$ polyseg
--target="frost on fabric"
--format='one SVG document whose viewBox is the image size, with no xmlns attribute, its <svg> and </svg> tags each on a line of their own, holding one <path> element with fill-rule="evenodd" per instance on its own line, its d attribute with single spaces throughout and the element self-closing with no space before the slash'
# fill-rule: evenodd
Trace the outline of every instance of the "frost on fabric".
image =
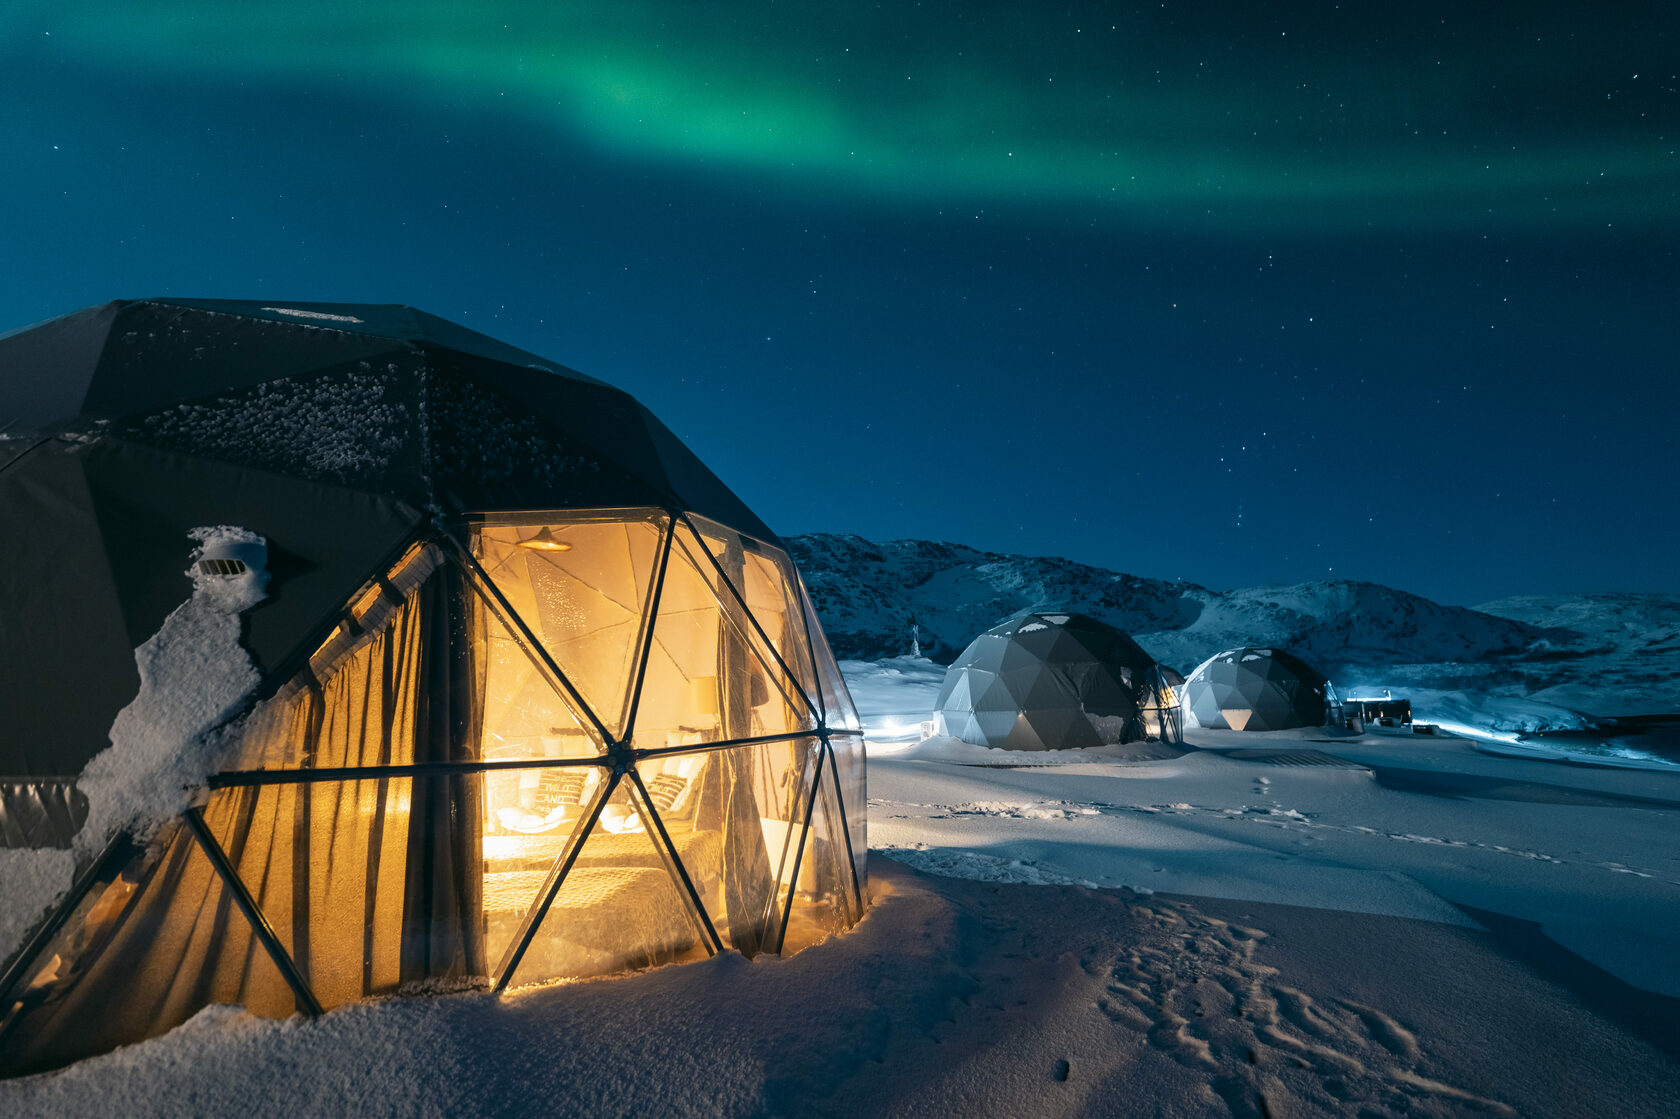
<svg viewBox="0 0 1680 1119">
<path fill-rule="evenodd" d="M 435 374 L 429 378 L 426 424 L 431 440 L 428 457 L 439 475 L 467 475 L 485 481 L 534 476 L 539 482 L 555 484 L 582 474 L 595 474 L 601 469 L 595 457 L 583 455 L 530 415 L 510 408 L 499 396 L 465 379 Z"/>
<path fill-rule="evenodd" d="M 390 364 L 380 371 L 363 361 L 355 371 L 302 379 L 282 378 L 261 384 L 246 392 L 206 401 L 180 404 L 140 420 L 125 435 L 163 448 L 326 482 L 342 483 L 379 477 L 405 442 L 413 420 L 410 407 L 399 399 L 399 370 Z"/>
<path fill-rule="evenodd" d="M 71 851 L 60 849 L 0 849 L 0 897 L 6 900 L 0 907 L 0 964 L 5 961 L 46 913 L 70 887 L 74 878 L 75 858 Z"/>
<path fill-rule="evenodd" d="M 243 575 L 227 576 L 202 573 L 197 561 L 209 546 L 236 547 L 247 555 L 267 555 L 265 538 L 242 528 L 220 526 L 194 529 L 189 535 L 199 543 L 187 572 L 193 583 L 192 594 L 135 653 L 140 685 L 136 698 L 117 715 L 110 734 L 110 745 L 90 762 L 77 784 L 89 801 L 89 815 L 74 848 L 81 858 L 96 854 L 119 830 L 130 829 L 139 838 L 188 807 L 190 793 L 214 770 L 221 741 L 220 728 L 259 684 L 260 676 L 241 643 L 241 614 L 266 598 L 267 572 L 253 564 Z"/>
</svg>

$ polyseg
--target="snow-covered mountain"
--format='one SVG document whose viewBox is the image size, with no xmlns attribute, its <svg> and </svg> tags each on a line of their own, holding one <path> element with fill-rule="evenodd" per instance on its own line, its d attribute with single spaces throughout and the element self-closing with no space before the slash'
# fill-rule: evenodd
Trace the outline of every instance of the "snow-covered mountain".
<svg viewBox="0 0 1680 1119">
<path fill-rule="evenodd" d="M 1510 597 L 1474 606 L 1476 611 L 1537 626 L 1564 628 L 1595 641 L 1604 649 L 1645 650 L 1655 655 L 1680 656 L 1680 596 L 1655 594 L 1601 593 L 1591 594 Z"/>
<path fill-rule="evenodd" d="M 910 540 L 876 544 L 855 535 L 811 534 L 787 539 L 837 656 L 871 660 L 909 652 L 912 616 L 919 624 L 923 654 L 948 663 L 977 635 L 1020 609 L 1039 606 L 1078 609 L 1136 635 L 1187 628 L 1203 613 L 1196 586 L 1128 575 L 1054 558 L 1033 558 L 984 552 L 960 545 Z"/>
<path fill-rule="evenodd" d="M 1600 710 L 1610 705 L 1624 711 L 1680 711 L 1680 595 L 1598 593 L 1592 594 L 1511 597 L 1479 605 L 1476 611 L 1528 624 L 1554 627 L 1566 636 L 1554 647 L 1534 649 L 1533 660 L 1554 662 L 1556 682 L 1533 693 L 1536 699 L 1588 710 Z"/>
<path fill-rule="evenodd" d="M 1680 596 L 1606 595 L 1508 599 L 1476 609 L 1441 605 L 1417 595 L 1372 583 L 1340 580 L 1217 591 L 1190 583 L 1152 579 L 1053 558 L 992 553 L 956 544 L 910 540 L 878 544 L 853 535 L 811 534 L 787 539 L 835 650 L 840 657 L 871 660 L 908 653 L 914 617 L 924 655 L 948 663 L 976 635 L 1021 608 L 1058 608 L 1082 611 L 1125 630 L 1157 658 L 1185 671 L 1222 648 L 1243 645 L 1278 646 L 1300 654 L 1346 687 L 1383 684 L 1542 698 L 1600 713 L 1680 710 Z"/>
</svg>

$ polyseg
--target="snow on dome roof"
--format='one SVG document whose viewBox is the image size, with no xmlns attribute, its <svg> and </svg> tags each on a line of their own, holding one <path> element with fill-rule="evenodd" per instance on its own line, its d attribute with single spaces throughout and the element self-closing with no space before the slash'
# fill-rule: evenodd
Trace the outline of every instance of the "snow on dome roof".
<svg viewBox="0 0 1680 1119">
<path fill-rule="evenodd" d="M 287 308 L 264 306 L 261 310 L 301 318 L 359 324 L 365 321 L 361 318 L 351 315 Z"/>
</svg>

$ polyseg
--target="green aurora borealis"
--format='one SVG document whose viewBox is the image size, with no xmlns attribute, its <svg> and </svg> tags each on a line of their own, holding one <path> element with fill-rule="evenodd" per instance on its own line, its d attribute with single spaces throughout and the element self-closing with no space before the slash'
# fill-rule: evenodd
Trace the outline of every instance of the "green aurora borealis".
<svg viewBox="0 0 1680 1119">
<path fill-rule="evenodd" d="M 1318 5 L 1304 17 L 1256 3 L 1154 7 L 1140 12 L 1088 4 L 1051 12 L 1030 4 L 861 5 L 487 2 L 218 4 L 164 2 L 76 4 L 39 13 L 71 63 L 148 78 L 344 88 L 413 106 L 467 106 L 507 114 L 632 158 L 795 180 L 807 189 L 894 199 L 1083 207 L 1123 222 L 1248 230 L 1286 225 L 1446 229 L 1613 222 L 1672 228 L 1679 214 L 1677 140 L 1669 128 L 1675 95 L 1673 44 L 1647 34 L 1663 9 L 1610 26 L 1553 5 L 1466 12 L 1427 6 L 1377 17 L 1357 6 Z M 18 14 L 12 35 L 36 22 Z"/>
<path fill-rule="evenodd" d="M 1354 577 L 1468 605 L 1509 594 L 1589 590 L 1679 591 L 1680 399 L 1680 7 L 1664 2 L 1076 3 L 515 2 L 10 0 L 0 23 L 0 331 L 118 297 L 157 295 L 414 304 L 624 387 L 658 413 L 775 530 L 941 539 L 1223 587 Z"/>
</svg>

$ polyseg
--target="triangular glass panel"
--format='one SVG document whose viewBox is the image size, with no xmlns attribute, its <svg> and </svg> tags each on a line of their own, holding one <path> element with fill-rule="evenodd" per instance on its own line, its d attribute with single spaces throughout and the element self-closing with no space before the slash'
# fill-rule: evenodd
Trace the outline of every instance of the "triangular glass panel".
<svg viewBox="0 0 1680 1119">
<path fill-rule="evenodd" d="M 761 639 L 751 628 L 738 601 L 719 588 L 717 572 L 686 526 L 678 523 L 662 586 L 635 714 L 634 741 L 640 749 L 659 749 L 809 731 L 817 721 L 796 686 L 774 664 Z"/>
<path fill-rule="evenodd" d="M 92 888 L 0 1004 L 0 1067 L 12 1075 L 51 1068 L 168 1032 L 210 1004 L 238 1004 L 263 1017 L 287 1018 L 296 1011 L 295 997 L 201 849 L 184 827 L 168 841 L 149 849 Z"/>
<path fill-rule="evenodd" d="M 799 802 L 799 773 L 810 748 L 807 741 L 781 741 L 699 753 L 643 759 L 637 768 L 676 852 L 722 942 L 749 956 L 775 944 L 765 942 L 765 915 L 776 901 L 776 870 L 787 846 L 788 822 L 804 809 Z"/>
<path fill-rule="evenodd" d="M 501 962 L 573 834 L 581 827 L 607 773 L 602 766 L 585 766 L 495 771 L 485 774 L 484 799 L 482 907 L 485 933 L 485 959 L 492 970 Z"/>
<path fill-rule="evenodd" d="M 686 901 L 630 795 L 630 783 L 621 781 L 602 810 L 599 820 L 584 841 L 511 977 L 513 986 L 586 977 L 706 956 L 708 950 Z"/>
<path fill-rule="evenodd" d="M 773 752 L 770 763 L 774 786 L 761 794 L 761 824 L 770 866 L 775 880 L 772 896 L 763 916 L 761 940 L 765 950 L 777 950 L 796 875 L 808 873 L 807 867 L 795 866 L 801 855 L 805 821 L 810 810 L 812 791 L 821 758 L 819 739 L 809 738 L 786 743 L 786 752 Z"/>
<path fill-rule="evenodd" d="M 866 747 L 862 735 L 835 735 L 829 740 L 838 781 L 837 788 L 859 889 L 867 884 L 867 815 Z"/>
<path fill-rule="evenodd" d="M 473 618 L 469 671 L 482 683 L 483 718 L 479 754 L 486 761 L 587 758 L 600 756 L 606 751 L 596 732 L 566 696 L 560 683 L 552 679 L 552 672 L 528 646 L 528 642 L 509 625 L 495 601 L 487 595 L 481 598 Z"/>
<path fill-rule="evenodd" d="M 799 589 L 808 637 L 812 646 L 826 726 L 834 730 L 861 730 L 861 722 L 808 596 L 801 582 Z"/>
<path fill-rule="evenodd" d="M 707 519 L 690 514 L 686 515 L 710 555 L 774 649 L 785 669 L 791 673 L 815 710 L 821 703 L 814 659 L 806 633 L 802 608 L 796 589 L 798 579 L 787 553 Z"/>
<path fill-rule="evenodd" d="M 850 854 L 840 823 L 840 810 L 834 794 L 833 776 L 825 764 L 818 772 L 818 788 L 798 872 L 792 884 L 790 910 L 780 951 L 786 956 L 845 930 L 852 923 L 855 907 Z"/>
<path fill-rule="evenodd" d="M 612 735 L 624 737 L 639 645 L 645 626 L 667 518 L 657 510 L 627 510 L 612 516 L 575 517 L 557 513 L 518 523 L 485 523 L 475 527 L 473 542 L 476 557 L 496 587 Z"/>
</svg>

